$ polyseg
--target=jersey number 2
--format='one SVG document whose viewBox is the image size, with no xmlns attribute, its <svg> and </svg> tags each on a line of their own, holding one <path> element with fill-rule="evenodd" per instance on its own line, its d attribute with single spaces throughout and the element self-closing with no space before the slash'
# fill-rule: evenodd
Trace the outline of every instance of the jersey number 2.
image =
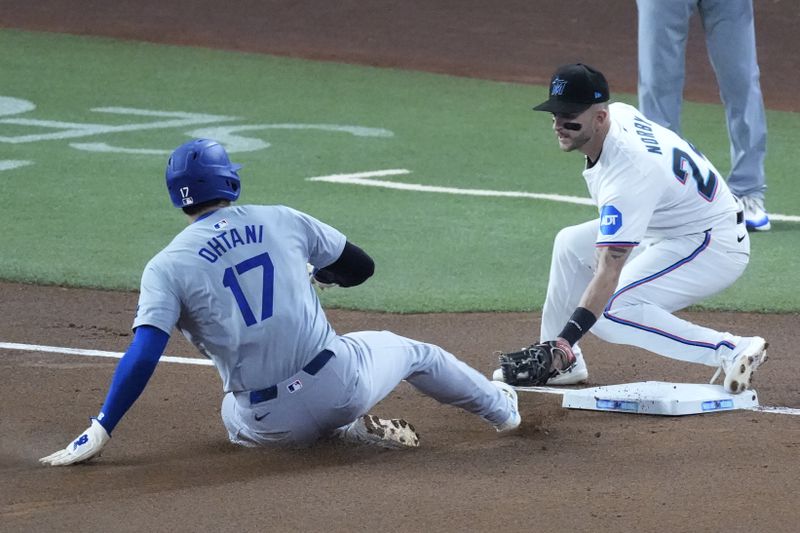
<svg viewBox="0 0 800 533">
<path fill-rule="evenodd" d="M 263 271 L 262 301 L 261 310 L 261 322 L 273 315 L 273 296 L 274 266 L 267 252 L 245 260 L 235 265 L 235 272 L 233 267 L 226 267 L 223 278 L 223 285 L 231 290 L 240 309 L 243 319 L 248 327 L 254 325 L 257 321 L 238 280 L 237 274 L 241 275 L 257 267 L 262 267 Z"/>
<path fill-rule="evenodd" d="M 673 149 L 673 171 L 675 176 L 681 183 L 685 185 L 688 173 L 691 171 L 692 176 L 697 185 L 698 192 L 705 200 L 709 202 L 713 201 L 717 187 L 717 176 L 710 170 L 708 177 L 703 178 L 700 170 L 694 160 L 685 152 L 677 148 Z M 696 152 L 701 158 L 704 157 L 700 152 Z"/>
</svg>

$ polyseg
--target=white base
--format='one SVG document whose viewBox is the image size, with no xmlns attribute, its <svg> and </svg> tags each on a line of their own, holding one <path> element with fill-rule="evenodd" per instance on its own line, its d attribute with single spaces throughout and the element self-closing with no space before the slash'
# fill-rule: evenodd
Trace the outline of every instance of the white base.
<svg viewBox="0 0 800 533">
<path fill-rule="evenodd" d="M 759 406 L 756 390 L 748 390 L 740 394 L 729 394 L 721 385 L 689 384 L 649 381 L 575 390 L 565 390 L 563 394 L 562 407 L 574 409 L 581 409 L 655 415 L 675 416 L 744 409 L 751 409 Z"/>
</svg>

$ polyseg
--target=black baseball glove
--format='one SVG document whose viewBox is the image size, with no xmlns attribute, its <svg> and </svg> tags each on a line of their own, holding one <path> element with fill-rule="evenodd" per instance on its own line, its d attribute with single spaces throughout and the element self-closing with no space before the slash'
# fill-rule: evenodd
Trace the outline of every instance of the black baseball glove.
<svg viewBox="0 0 800 533">
<path fill-rule="evenodd" d="M 532 345 L 517 352 L 499 353 L 499 359 L 505 382 L 513 386 L 538 386 L 545 385 L 549 379 L 567 370 L 574 364 L 576 359 L 569 344 L 562 339 L 552 341 L 542 342 Z"/>
</svg>

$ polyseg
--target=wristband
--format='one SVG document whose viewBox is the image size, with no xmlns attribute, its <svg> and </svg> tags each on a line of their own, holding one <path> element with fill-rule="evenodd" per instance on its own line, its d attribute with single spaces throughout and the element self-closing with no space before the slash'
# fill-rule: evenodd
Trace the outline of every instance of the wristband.
<svg viewBox="0 0 800 533">
<path fill-rule="evenodd" d="M 564 327 L 558 336 L 565 340 L 572 346 L 587 332 L 588 332 L 597 320 L 597 318 L 592 312 L 585 308 L 581 307 L 577 307 Z"/>
</svg>

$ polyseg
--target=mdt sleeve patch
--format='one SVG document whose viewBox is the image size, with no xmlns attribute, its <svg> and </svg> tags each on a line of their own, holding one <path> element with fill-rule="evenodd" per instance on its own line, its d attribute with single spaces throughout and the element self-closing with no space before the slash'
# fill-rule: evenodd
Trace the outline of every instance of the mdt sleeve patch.
<svg viewBox="0 0 800 533">
<path fill-rule="evenodd" d="M 600 217 L 600 231 L 602 235 L 613 235 L 619 231 L 623 223 L 621 212 L 612 205 L 604 205 L 601 210 Z"/>
</svg>

